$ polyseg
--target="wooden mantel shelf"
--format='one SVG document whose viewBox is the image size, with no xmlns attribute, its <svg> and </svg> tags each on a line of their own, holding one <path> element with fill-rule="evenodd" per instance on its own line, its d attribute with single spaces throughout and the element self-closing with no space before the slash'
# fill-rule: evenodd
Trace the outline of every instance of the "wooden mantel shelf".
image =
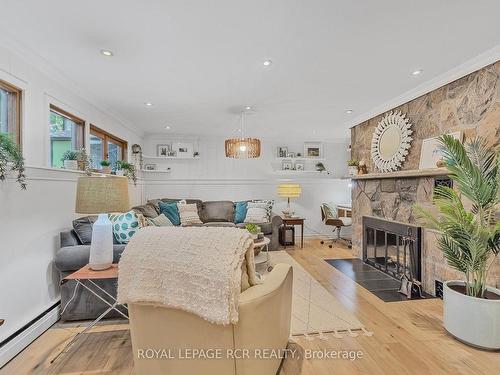
<svg viewBox="0 0 500 375">
<path fill-rule="evenodd" d="M 432 169 L 411 170 L 379 173 L 372 173 L 361 175 L 354 176 L 350 176 L 351 179 L 356 180 L 383 179 L 392 178 L 409 178 L 422 177 L 437 176 L 441 176 L 449 174 L 448 168 L 434 168 Z"/>
</svg>

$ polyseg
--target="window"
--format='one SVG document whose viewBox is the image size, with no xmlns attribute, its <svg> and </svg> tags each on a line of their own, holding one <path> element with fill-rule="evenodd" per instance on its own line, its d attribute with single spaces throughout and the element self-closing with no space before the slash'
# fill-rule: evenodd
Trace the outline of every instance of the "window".
<svg viewBox="0 0 500 375">
<path fill-rule="evenodd" d="M 21 106 L 21 90 L 5 82 L 0 80 L 0 132 L 11 134 L 15 141 L 19 144 L 20 142 L 20 134 L 21 126 L 20 128 Z"/>
<path fill-rule="evenodd" d="M 78 118 L 50 104 L 50 163 L 51 167 L 58 168 L 63 167 L 62 157 L 65 152 L 69 150 L 78 150 L 84 147 L 84 135 L 85 121 Z"/>
<path fill-rule="evenodd" d="M 90 137 L 90 156 L 92 160 L 92 167 L 95 169 L 101 169 L 100 161 L 107 160 L 111 163 L 111 167 L 114 169 L 116 162 L 119 161 L 126 160 L 127 142 L 124 141 L 92 125 L 91 124 Z"/>
</svg>

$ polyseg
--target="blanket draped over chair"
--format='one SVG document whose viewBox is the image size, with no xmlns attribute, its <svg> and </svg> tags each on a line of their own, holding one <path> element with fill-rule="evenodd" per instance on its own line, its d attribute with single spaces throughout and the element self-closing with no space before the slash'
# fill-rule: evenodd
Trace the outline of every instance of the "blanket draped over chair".
<svg viewBox="0 0 500 375">
<path fill-rule="evenodd" d="M 146 227 L 139 230 L 129 242 L 119 262 L 118 295 L 118 303 L 143 303 L 179 309 L 195 314 L 215 324 L 235 324 L 238 320 L 238 306 L 241 284 L 242 263 L 245 258 L 250 286 L 260 283 L 255 275 L 253 241 L 248 231 L 236 228 L 222 227 Z"/>
</svg>

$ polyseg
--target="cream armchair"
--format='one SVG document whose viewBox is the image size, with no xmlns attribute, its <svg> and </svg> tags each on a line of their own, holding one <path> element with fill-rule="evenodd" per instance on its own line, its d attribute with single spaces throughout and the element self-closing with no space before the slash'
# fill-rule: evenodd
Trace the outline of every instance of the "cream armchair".
<svg viewBox="0 0 500 375">
<path fill-rule="evenodd" d="M 137 375 L 173 374 L 236 375 L 273 375 L 277 373 L 281 359 L 266 359 L 265 349 L 282 350 L 286 348 L 290 332 L 292 293 L 292 266 L 285 264 L 277 264 L 261 285 L 254 286 L 241 293 L 239 303 L 239 322 L 235 325 L 224 326 L 212 324 L 193 314 L 176 309 L 138 304 L 129 304 L 130 322 L 135 369 Z M 213 356 L 220 359 L 204 359 L 203 356 Z M 201 350 L 196 359 L 193 350 Z"/>
</svg>

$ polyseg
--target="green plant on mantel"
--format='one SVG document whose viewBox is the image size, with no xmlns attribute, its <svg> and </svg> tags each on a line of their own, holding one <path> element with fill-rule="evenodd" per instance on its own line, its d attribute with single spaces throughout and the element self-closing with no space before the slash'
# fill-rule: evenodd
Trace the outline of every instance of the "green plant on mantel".
<svg viewBox="0 0 500 375">
<path fill-rule="evenodd" d="M 464 145 L 458 140 L 449 135 L 444 135 L 439 138 L 442 147 L 443 160 L 451 178 L 455 182 L 457 190 L 443 186 L 439 186 L 434 189 L 434 203 L 441 215 L 435 216 L 418 206 L 415 207 L 420 217 L 425 219 L 432 227 L 440 231 L 441 235 L 438 239 L 438 247 L 442 250 L 449 265 L 465 275 L 466 295 L 475 297 L 484 298 L 488 271 L 499 252 L 500 246 L 500 224 L 498 220 L 500 199 L 500 151 L 488 146 L 484 139 L 478 138 L 473 139 Z M 471 205 L 470 209 L 465 209 L 461 194 L 468 200 L 467 206 Z"/>
<path fill-rule="evenodd" d="M 136 170 L 135 166 L 127 162 L 123 161 L 117 161 L 115 165 L 117 170 L 122 170 L 124 171 L 124 175 L 128 177 L 133 180 L 135 186 L 137 182 Z"/>
<path fill-rule="evenodd" d="M 359 166 L 359 161 L 355 159 L 350 159 L 352 160 L 348 160 L 347 163 L 348 166 Z"/>
<path fill-rule="evenodd" d="M 101 166 L 104 167 L 108 167 L 112 164 L 111 163 L 109 160 L 102 160 L 100 163 Z"/>
<path fill-rule="evenodd" d="M 0 181 L 5 181 L 6 178 L 9 171 L 17 172 L 17 176 L 16 179 L 22 190 L 26 190 L 27 185 L 26 180 L 24 161 L 23 155 L 19 146 L 8 133 L 0 133 Z"/>
</svg>

